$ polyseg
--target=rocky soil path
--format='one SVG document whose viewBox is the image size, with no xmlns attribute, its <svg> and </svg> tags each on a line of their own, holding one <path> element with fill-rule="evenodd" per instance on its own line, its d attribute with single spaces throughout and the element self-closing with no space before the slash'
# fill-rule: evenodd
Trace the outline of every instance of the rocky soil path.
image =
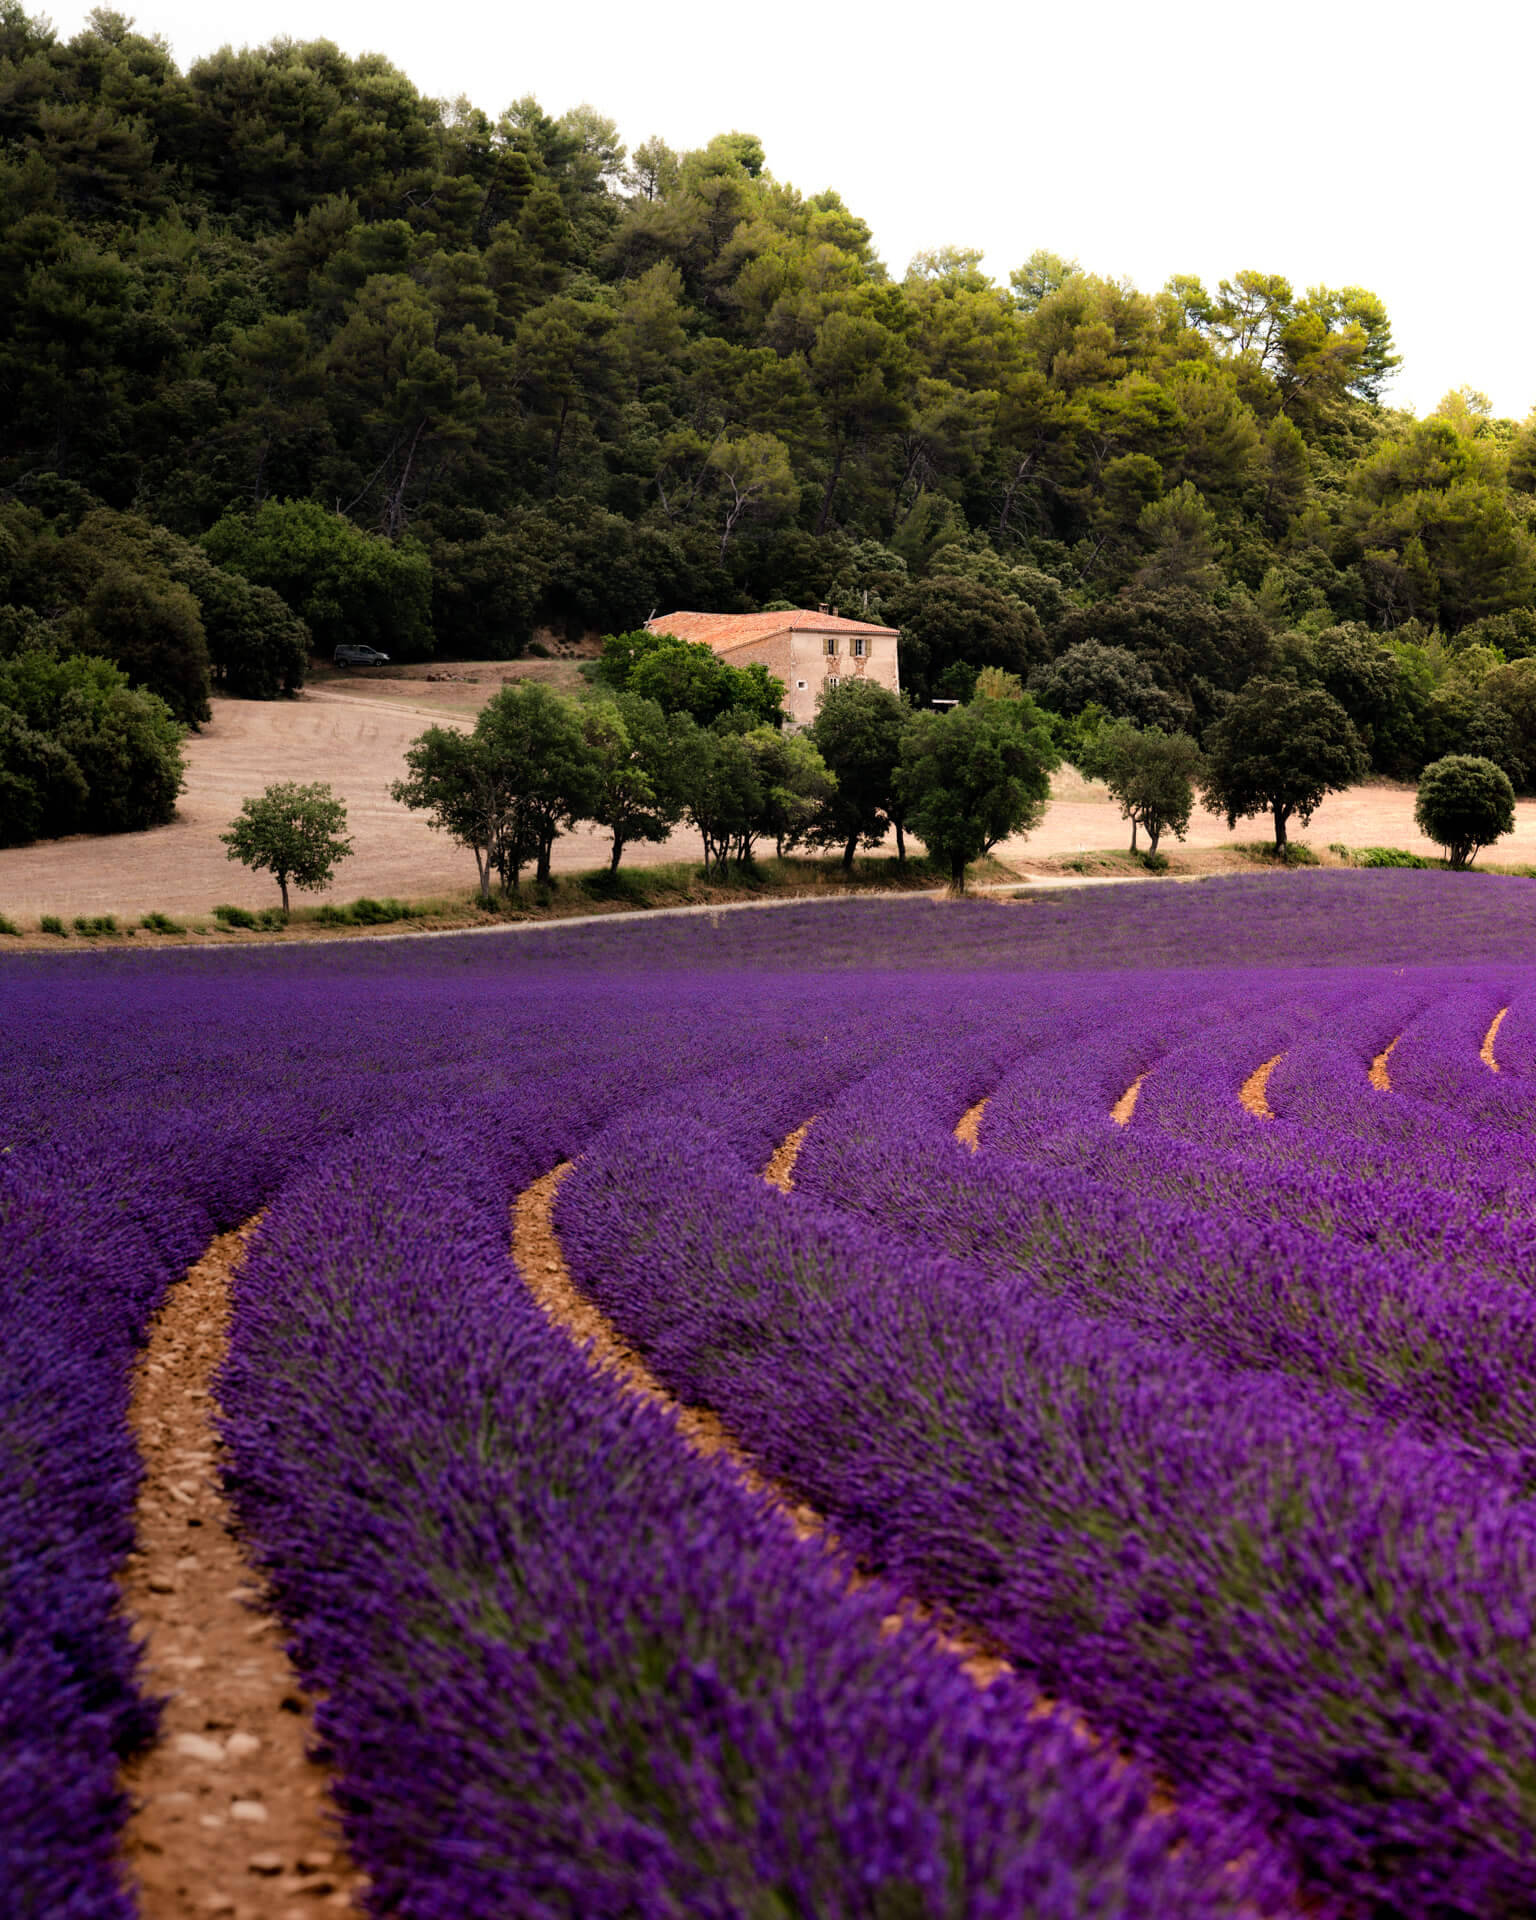
<svg viewBox="0 0 1536 1920">
<path fill-rule="evenodd" d="M 1243 1082 L 1238 1095 L 1239 1101 L 1248 1112 L 1260 1120 L 1273 1120 L 1275 1116 L 1267 1101 L 1267 1085 L 1274 1068 L 1284 1056 L 1283 1050 L 1255 1069 Z"/>
<path fill-rule="evenodd" d="M 213 1380 L 227 1348 L 231 1282 L 252 1225 L 218 1238 L 166 1299 L 137 1372 L 130 1418 L 146 1469 L 136 1514 L 137 1542 L 122 1580 L 123 1604 L 143 1632 L 147 1688 L 166 1696 L 160 1739 L 126 1771 L 124 1784 L 134 1803 L 125 1843 L 127 1869 L 138 1885 L 142 1920 L 293 1920 L 353 1906 L 365 1883 L 348 1861 L 329 1799 L 327 1771 L 307 1756 L 314 1734 L 310 1708 L 282 1646 L 282 1625 L 263 1605 L 262 1585 L 246 1557 L 220 1484 Z"/>
</svg>

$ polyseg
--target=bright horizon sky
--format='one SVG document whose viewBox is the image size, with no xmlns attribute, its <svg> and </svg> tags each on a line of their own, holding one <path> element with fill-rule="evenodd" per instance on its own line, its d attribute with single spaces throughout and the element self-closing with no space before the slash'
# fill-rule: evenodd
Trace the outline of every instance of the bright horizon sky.
<svg viewBox="0 0 1536 1920">
<path fill-rule="evenodd" d="M 898 278 L 916 251 L 946 244 L 979 247 L 997 280 L 1041 246 L 1153 292 L 1174 272 L 1196 272 L 1210 285 L 1247 267 L 1285 274 L 1296 285 L 1365 285 L 1384 299 L 1403 364 L 1386 400 L 1425 413 L 1457 385 L 1486 392 L 1496 413 L 1522 418 L 1536 406 L 1536 341 L 1513 321 L 1536 308 L 1536 252 L 1523 237 L 1532 16 L 1489 0 L 1465 0 L 1453 9 L 1406 0 L 1390 10 L 1358 0 L 1297 0 L 1281 13 L 1188 0 L 1177 9 L 1110 0 L 1091 8 L 993 7 L 960 0 L 943 9 L 895 0 L 882 11 L 783 0 L 766 15 L 705 0 L 656 0 L 648 7 L 590 0 L 580 9 L 483 9 L 464 0 L 203 0 L 117 1 L 142 32 L 162 34 L 182 69 L 221 45 L 329 37 L 350 53 L 382 51 L 428 95 L 468 98 L 493 115 L 529 92 L 553 115 L 586 101 L 615 120 L 630 148 L 654 133 L 681 150 L 732 128 L 759 135 L 775 176 L 811 193 L 831 185 L 871 227 L 879 254 Z M 64 38 L 84 24 L 88 6 L 42 7 Z"/>
</svg>

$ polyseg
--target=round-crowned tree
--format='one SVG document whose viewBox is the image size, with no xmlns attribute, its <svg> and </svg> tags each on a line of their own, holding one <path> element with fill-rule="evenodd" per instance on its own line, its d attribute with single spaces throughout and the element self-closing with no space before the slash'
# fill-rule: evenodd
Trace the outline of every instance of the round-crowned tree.
<svg viewBox="0 0 1536 1920">
<path fill-rule="evenodd" d="M 1038 707 L 1026 696 L 1016 699 L 984 697 L 945 713 L 915 713 L 904 730 L 896 786 L 911 831 L 921 838 L 933 859 L 949 865 L 951 892 L 964 892 L 966 864 L 982 857 L 1007 836 L 1032 830 L 1044 815 L 1057 756 Z"/>
<path fill-rule="evenodd" d="M 1293 815 L 1305 826 L 1324 796 L 1363 779 L 1369 766 L 1359 734 L 1342 707 L 1321 688 L 1256 678 L 1247 685 L 1207 734 L 1203 801 L 1209 811 L 1225 814 L 1230 828 L 1241 818 L 1268 811 L 1274 821 L 1276 853 L 1285 854 L 1288 824 Z"/>
<path fill-rule="evenodd" d="M 1429 765 L 1421 776 L 1415 807 L 1415 820 L 1426 836 L 1445 848 L 1452 868 L 1466 868 L 1478 851 L 1514 829 L 1514 791 L 1508 775 L 1490 759 L 1471 755 L 1449 755 Z"/>
</svg>

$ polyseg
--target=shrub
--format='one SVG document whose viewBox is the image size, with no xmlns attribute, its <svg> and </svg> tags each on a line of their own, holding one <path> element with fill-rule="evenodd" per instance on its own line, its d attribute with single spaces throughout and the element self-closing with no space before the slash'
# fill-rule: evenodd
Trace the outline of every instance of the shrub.
<svg viewBox="0 0 1536 1920">
<path fill-rule="evenodd" d="M 1431 857 L 1415 854 L 1402 849 L 1390 847 L 1368 847 L 1355 850 L 1351 862 L 1361 868 L 1429 869 L 1438 867 L 1442 863 Z"/>
<path fill-rule="evenodd" d="M 392 898 L 380 900 L 362 896 L 348 906 L 326 904 L 315 910 L 313 917 L 316 923 L 329 926 L 357 925 L 362 926 L 390 924 L 419 917 L 421 910 L 405 902 Z"/>
<path fill-rule="evenodd" d="M 415 910 L 408 904 L 392 898 L 381 900 L 364 897 L 353 902 L 350 909 L 350 917 L 353 923 L 360 925 L 376 925 L 389 924 L 415 917 Z"/>
<path fill-rule="evenodd" d="M 1234 844 L 1235 850 L 1256 861 L 1291 868 L 1320 866 L 1320 861 L 1305 842 L 1288 841 L 1279 846 L 1267 841 Z"/>
<path fill-rule="evenodd" d="M 116 935 L 119 931 L 114 915 L 108 914 L 97 916 L 75 916 L 72 924 L 78 933 L 89 937 L 110 936 Z"/>
<path fill-rule="evenodd" d="M 260 923 L 256 913 L 235 905 L 221 904 L 213 908 L 215 919 L 225 928 L 250 930 L 258 927 Z"/>
<path fill-rule="evenodd" d="M 4 915 L 0 913 L 0 935 L 20 937 L 23 929 Z"/>
<path fill-rule="evenodd" d="M 155 911 L 142 916 L 139 923 L 140 927 L 146 931 L 164 935 L 181 934 L 186 930 L 182 925 L 161 912 Z"/>
<path fill-rule="evenodd" d="M 68 938 L 68 932 L 62 920 L 59 916 L 51 914 L 45 914 L 40 917 L 40 931 L 61 938 Z"/>
</svg>

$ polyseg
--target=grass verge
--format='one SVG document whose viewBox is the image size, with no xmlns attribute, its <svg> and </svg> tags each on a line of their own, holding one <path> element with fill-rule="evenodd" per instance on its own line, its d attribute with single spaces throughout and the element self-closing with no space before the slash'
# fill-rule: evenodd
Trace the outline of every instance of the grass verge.
<svg viewBox="0 0 1536 1920">
<path fill-rule="evenodd" d="M 179 921 L 159 912 L 144 913 L 136 926 L 121 926 L 109 915 L 74 920 L 76 934 L 88 940 L 103 935 L 136 939 L 140 934 L 222 945 L 249 938 L 267 943 L 287 937 L 358 933 L 403 924 L 429 931 L 691 905 L 728 905 L 759 898 L 822 898 L 873 891 L 932 891 L 946 885 L 949 874 L 925 857 L 913 856 L 900 866 L 894 859 L 857 859 L 849 872 L 837 858 L 764 858 L 744 868 L 729 866 L 706 875 L 698 862 L 558 874 L 544 887 L 526 879 L 516 894 L 497 894 L 484 905 L 473 891 L 411 901 L 389 898 L 295 907 L 286 922 L 276 906 L 254 910 L 227 904 L 213 906 L 210 917 Z M 967 872 L 971 886 L 1021 881 L 1016 871 L 991 858 L 974 863 Z M 59 915 L 43 915 L 35 932 L 68 939 L 71 932 Z M 27 927 L 16 928 L 21 938 L 36 937 Z"/>
</svg>

